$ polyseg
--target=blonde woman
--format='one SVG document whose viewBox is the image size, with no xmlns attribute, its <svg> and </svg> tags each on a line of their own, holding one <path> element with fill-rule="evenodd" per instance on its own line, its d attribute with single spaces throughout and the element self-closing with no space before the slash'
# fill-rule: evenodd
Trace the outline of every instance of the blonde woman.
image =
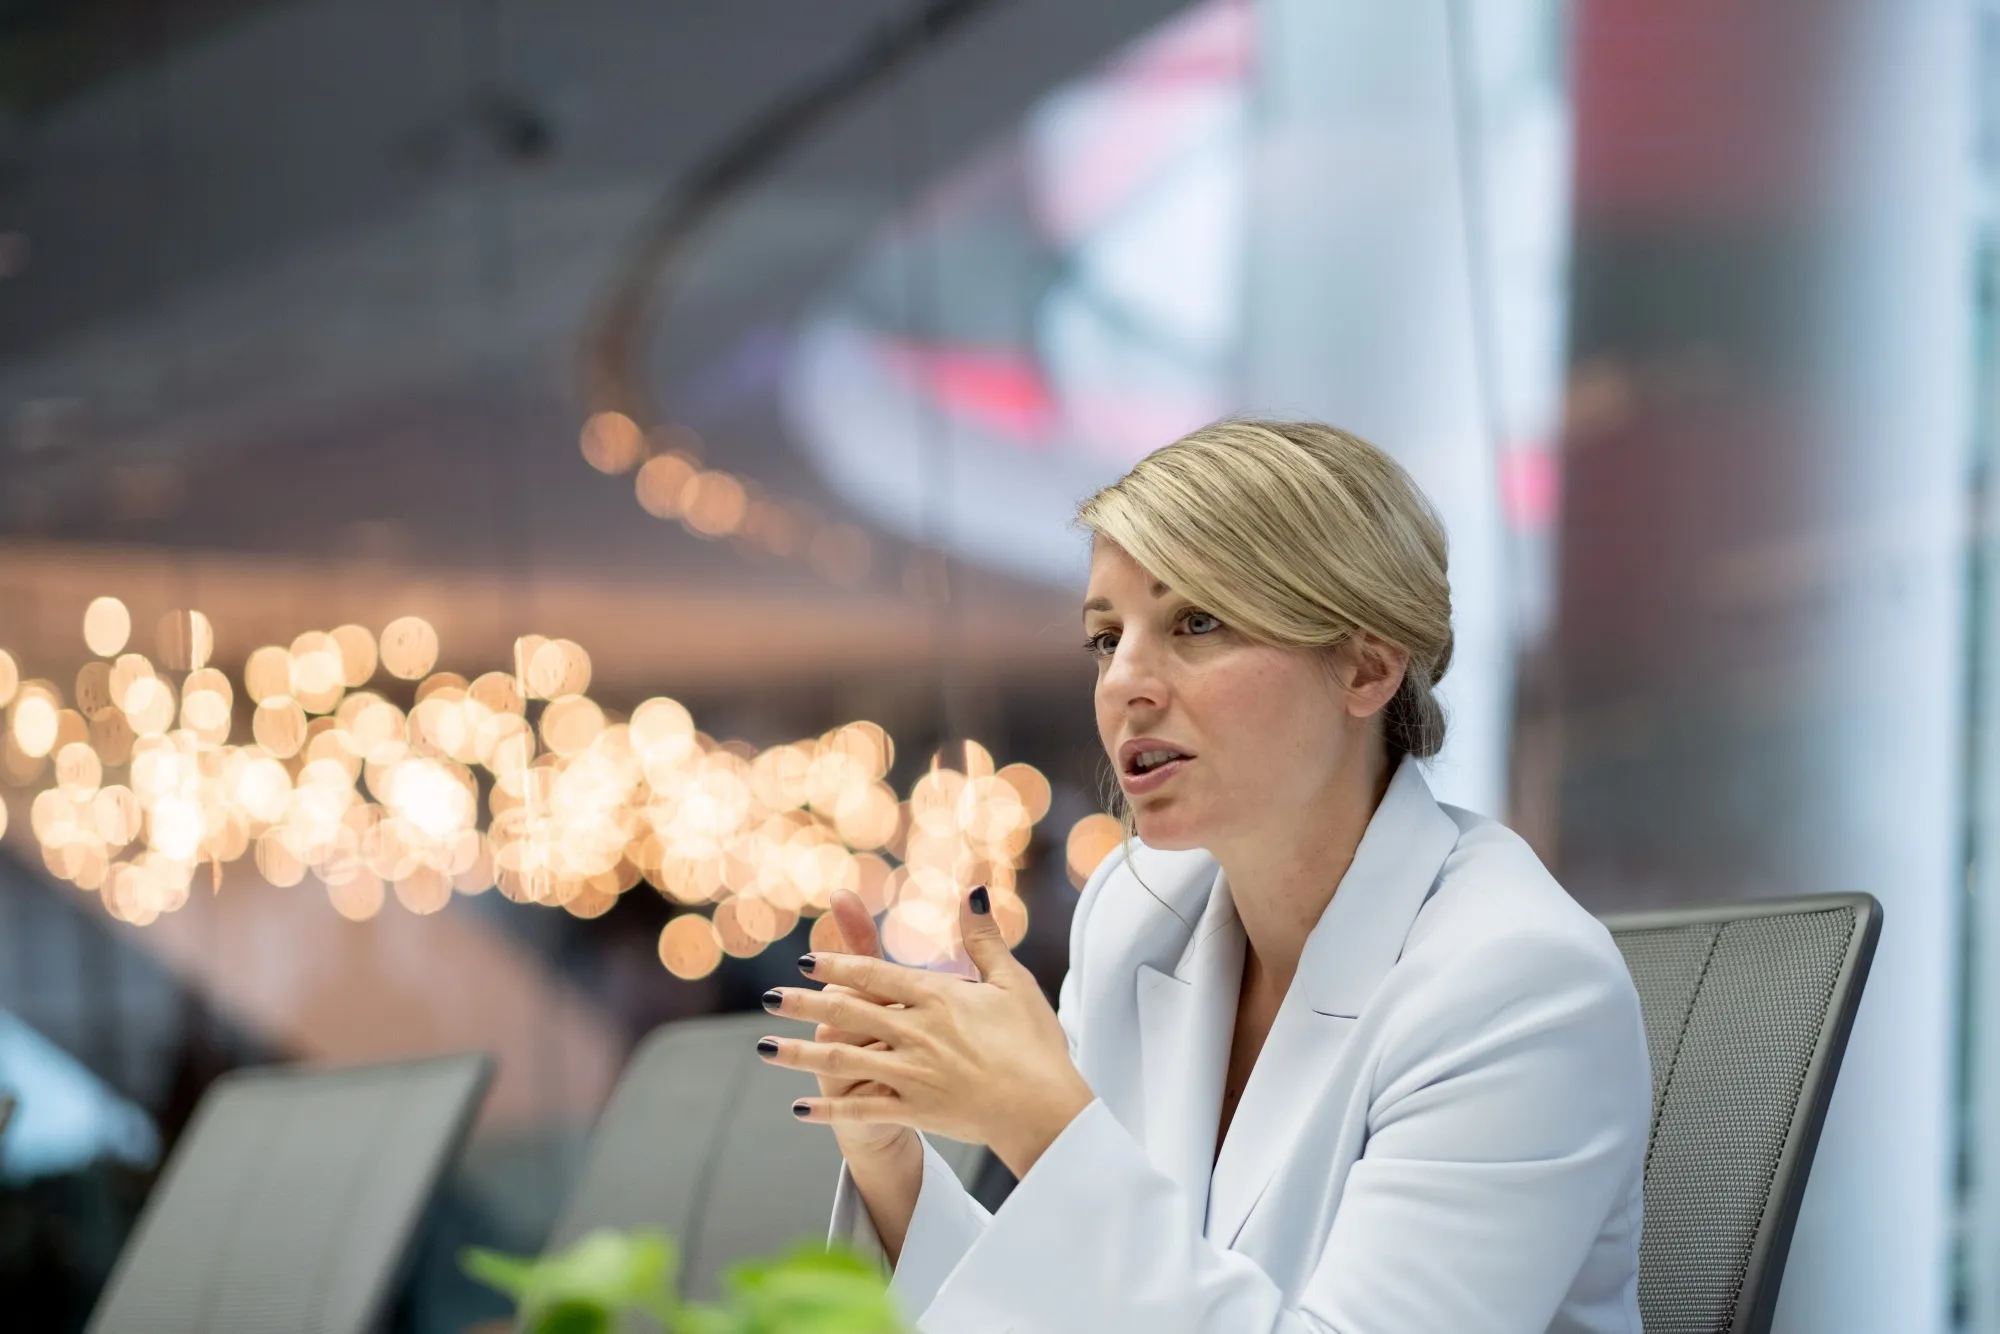
<svg viewBox="0 0 2000 1334">
<path fill-rule="evenodd" d="M 818 1024 L 812 1040 L 765 1038 L 765 1059 L 819 1075 L 822 1096 L 798 1102 L 796 1115 L 832 1126 L 844 1153 L 833 1233 L 881 1250 L 903 1302 L 927 1334 L 1307 1334 L 1633 1334 L 1650 1077 L 1636 993 L 1611 939 L 1503 825 L 1434 801 L 1418 763 L 1440 747 L 1444 724 L 1432 691 L 1452 652 L 1445 539 L 1434 513 L 1399 466 L 1364 440 L 1318 424 L 1235 421 L 1206 428 L 1156 452 L 1081 508 L 1094 545 L 1082 627 L 1097 667 L 1096 718 L 1137 834 L 1090 877 L 1073 916 L 1070 967 L 1055 1011 L 998 934 L 984 890 L 969 893 L 960 920 L 978 982 L 883 961 L 867 911 L 849 895 L 834 906 L 849 952 L 806 955 L 800 967 L 826 988 L 778 988 L 764 998 L 773 1013 Z M 1021 1181 L 996 1214 L 976 1204 L 918 1131 L 989 1145 Z"/>
</svg>

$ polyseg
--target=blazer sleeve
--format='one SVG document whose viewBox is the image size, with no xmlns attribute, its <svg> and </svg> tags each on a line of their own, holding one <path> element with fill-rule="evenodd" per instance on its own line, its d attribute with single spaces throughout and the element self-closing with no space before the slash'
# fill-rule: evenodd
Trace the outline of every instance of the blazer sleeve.
<svg viewBox="0 0 2000 1334">
<path fill-rule="evenodd" d="M 1300 1218 L 1297 1227 L 1328 1230 L 1317 1263 L 1299 1292 L 1286 1293 L 1252 1260 L 1202 1236 L 1203 1203 L 1158 1169 L 1100 1099 L 1078 1116 L 1033 1166 L 948 1277 L 917 1325 L 926 1334 L 1091 1334 L 1137 1328 L 1160 1334 L 1403 1334 L 1415 1330 L 1516 1334 L 1547 1329 L 1606 1221 L 1634 1208 L 1649 1109 L 1644 1049 L 1636 995 L 1614 952 L 1582 940 L 1508 940 L 1399 981 L 1442 1004 L 1407 997 L 1370 1106 L 1369 1137 L 1331 1221 Z"/>
<path fill-rule="evenodd" d="M 891 1288 L 907 1313 L 918 1313 L 930 1305 L 942 1284 L 983 1233 L 993 1216 L 970 1195 L 949 1165 L 924 1138 L 923 1178 L 903 1248 L 892 1271 Z M 1068 1035 L 1071 1058 L 1077 1060 L 1081 1039 L 1080 969 L 1084 958 L 1083 941 L 1086 919 L 1105 882 L 1126 858 L 1129 848 L 1123 846 L 1109 854 L 1087 881 L 1073 914 L 1070 930 L 1070 964 L 1059 990 L 1058 1017 Z M 828 1241 L 842 1242 L 877 1260 L 887 1270 L 891 1268 L 868 1211 L 843 1160 L 839 1171 Z"/>
</svg>

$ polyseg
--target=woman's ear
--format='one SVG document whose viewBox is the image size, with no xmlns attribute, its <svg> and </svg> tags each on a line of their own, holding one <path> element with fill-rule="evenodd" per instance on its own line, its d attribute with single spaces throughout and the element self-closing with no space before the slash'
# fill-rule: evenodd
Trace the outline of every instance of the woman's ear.
<svg viewBox="0 0 2000 1334">
<path fill-rule="evenodd" d="M 1347 692 L 1347 709 L 1352 716 L 1360 718 L 1370 717 L 1382 710 L 1393 700 L 1403 681 L 1409 660 L 1409 652 L 1363 630 L 1343 644 L 1343 655 L 1347 660 L 1343 683 Z"/>
</svg>

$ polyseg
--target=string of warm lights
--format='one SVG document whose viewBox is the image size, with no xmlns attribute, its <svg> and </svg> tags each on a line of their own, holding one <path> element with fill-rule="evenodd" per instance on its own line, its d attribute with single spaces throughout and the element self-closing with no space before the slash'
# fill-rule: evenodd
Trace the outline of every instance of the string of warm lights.
<svg viewBox="0 0 2000 1334">
<path fill-rule="evenodd" d="M 620 717 L 590 699 L 591 657 L 578 643 L 531 634 L 516 640 L 513 668 L 468 678 L 438 670 L 439 636 L 422 618 L 400 617 L 376 635 L 359 624 L 312 632 L 249 654 L 240 675 L 251 740 L 232 743 L 238 687 L 209 661 L 213 628 L 199 611 L 170 612 L 159 622 L 155 660 L 128 648 L 132 619 L 121 601 L 102 596 L 86 609 L 82 631 L 90 653 L 68 701 L 53 681 L 21 678 L 14 657 L 0 649 L 0 779 L 34 792 L 28 825 L 50 872 L 99 898 L 110 915 L 141 927 L 185 905 L 203 870 L 218 891 L 224 865 L 248 857 L 268 884 L 288 889 L 316 876 L 339 915 L 360 922 L 381 912 L 390 896 L 419 915 L 496 887 L 506 898 L 594 918 L 642 882 L 681 906 L 658 941 L 662 964 L 684 979 L 707 975 L 725 955 L 752 956 L 812 917 L 815 948 L 831 945 L 823 912 L 836 888 L 854 890 L 881 919 L 885 947 L 898 960 L 927 966 L 953 954 L 960 894 L 983 882 L 1010 945 L 1022 939 L 1028 919 L 1015 876 L 1051 796 L 1048 780 L 1030 764 L 1001 765 L 971 740 L 938 755 L 901 798 L 888 782 L 895 744 L 881 726 L 864 720 L 766 750 L 707 736 L 678 701 L 656 696 Z M 1121 837 L 1115 820 L 1096 814 L 1076 823 L 1065 840 L 1069 873 L 1078 884 Z M 416 685 L 408 711 L 369 685 L 379 673 Z"/>
<path fill-rule="evenodd" d="M 611 475 L 634 472 L 634 492 L 640 506 L 655 518 L 679 522 L 687 531 L 707 540 L 732 539 L 766 555 L 799 560 L 832 583 L 851 587 L 866 578 L 873 560 L 873 543 L 866 531 L 854 524 L 825 521 L 812 507 L 767 493 L 753 481 L 701 465 L 698 437 L 686 427 L 670 426 L 650 435 L 625 413 L 609 410 L 593 413 L 583 424 L 578 443 L 585 460 L 598 471 Z"/>
</svg>

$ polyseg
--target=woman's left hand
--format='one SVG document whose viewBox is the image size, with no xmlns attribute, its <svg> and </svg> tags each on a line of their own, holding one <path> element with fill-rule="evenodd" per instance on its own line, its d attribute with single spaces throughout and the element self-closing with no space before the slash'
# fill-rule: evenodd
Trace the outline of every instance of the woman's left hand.
<svg viewBox="0 0 2000 1334">
<path fill-rule="evenodd" d="M 850 989 L 834 994 L 802 988 L 776 988 L 764 998 L 772 1013 L 878 1039 L 880 1047 L 786 1039 L 764 1058 L 773 1064 L 851 1081 L 873 1080 L 892 1093 L 798 1100 L 794 1114 L 807 1121 L 895 1123 L 990 1147 L 1019 1178 L 1095 1095 L 1070 1059 L 1067 1036 L 1033 976 L 1012 956 L 990 911 L 984 887 L 965 896 L 959 917 L 967 952 L 981 975 L 978 981 L 848 954 L 807 954 L 800 965 L 816 980 Z"/>
</svg>

